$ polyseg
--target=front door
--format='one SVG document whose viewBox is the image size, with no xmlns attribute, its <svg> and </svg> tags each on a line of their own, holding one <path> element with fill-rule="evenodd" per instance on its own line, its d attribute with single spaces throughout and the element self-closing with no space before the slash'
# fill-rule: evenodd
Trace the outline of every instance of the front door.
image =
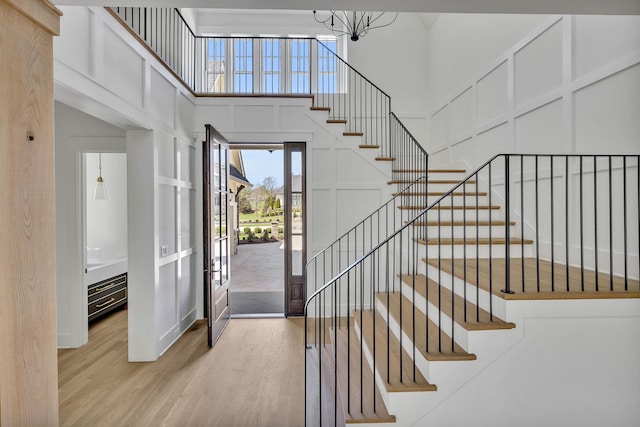
<svg viewBox="0 0 640 427">
<path fill-rule="evenodd" d="M 208 321 L 208 343 L 210 347 L 214 345 L 230 319 L 230 314 L 228 292 L 229 280 L 229 267 L 228 206 L 230 195 L 229 185 L 228 144 L 224 137 L 209 125 L 206 125 L 206 139 L 203 146 L 203 192 L 204 258 L 204 275 L 206 310 Z"/>
</svg>

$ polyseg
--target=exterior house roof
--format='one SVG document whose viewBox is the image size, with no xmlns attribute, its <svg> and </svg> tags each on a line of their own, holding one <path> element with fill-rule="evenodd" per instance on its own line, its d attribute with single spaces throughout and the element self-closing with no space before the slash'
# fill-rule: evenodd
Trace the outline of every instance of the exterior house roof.
<svg viewBox="0 0 640 427">
<path fill-rule="evenodd" d="M 230 165 L 230 179 L 231 179 L 247 187 L 251 187 L 253 186 L 248 180 L 238 169 L 235 165 L 231 164 Z"/>
</svg>

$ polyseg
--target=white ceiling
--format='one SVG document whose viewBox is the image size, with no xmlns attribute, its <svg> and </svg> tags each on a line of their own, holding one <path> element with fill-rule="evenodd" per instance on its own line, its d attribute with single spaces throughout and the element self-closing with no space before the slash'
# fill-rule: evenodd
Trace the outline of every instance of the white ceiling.
<svg viewBox="0 0 640 427">
<path fill-rule="evenodd" d="M 591 14 L 605 14 L 609 15 L 622 14 L 640 15 L 640 0 L 52 0 L 57 5 L 133 6 L 149 6 L 201 8 L 250 9 L 309 10 L 368 10 L 437 13 L 494 13 Z"/>
</svg>

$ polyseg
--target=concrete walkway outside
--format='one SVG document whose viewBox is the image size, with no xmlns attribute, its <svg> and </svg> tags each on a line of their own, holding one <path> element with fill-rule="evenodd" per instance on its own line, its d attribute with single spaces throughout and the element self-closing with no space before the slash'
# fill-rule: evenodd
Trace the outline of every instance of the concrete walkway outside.
<svg viewBox="0 0 640 427">
<path fill-rule="evenodd" d="M 251 314 L 284 313 L 284 247 L 282 242 L 273 242 L 271 243 L 249 244 L 238 245 L 238 254 L 231 257 L 231 282 L 229 290 L 229 301 L 232 315 L 237 314 Z"/>
</svg>

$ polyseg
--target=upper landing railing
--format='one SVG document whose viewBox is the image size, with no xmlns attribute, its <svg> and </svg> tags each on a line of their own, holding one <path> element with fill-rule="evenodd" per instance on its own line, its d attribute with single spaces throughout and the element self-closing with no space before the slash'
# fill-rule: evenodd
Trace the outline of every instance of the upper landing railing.
<svg viewBox="0 0 640 427">
<path fill-rule="evenodd" d="M 149 8 L 115 7 L 107 9 L 119 19 L 170 68 L 175 75 L 197 96 L 227 95 L 312 96 L 314 108 L 328 111 L 328 121 L 345 125 L 345 135 L 361 136 L 363 147 L 378 148 L 378 157 L 391 160 L 403 154 L 394 152 L 394 128 L 397 118 L 391 116 L 391 99 L 387 94 L 336 54 L 337 41 L 333 40 L 320 41 L 314 38 L 254 37 L 213 37 L 196 35 L 176 8 Z M 411 179 L 417 179 L 423 171 Z"/>
</svg>

